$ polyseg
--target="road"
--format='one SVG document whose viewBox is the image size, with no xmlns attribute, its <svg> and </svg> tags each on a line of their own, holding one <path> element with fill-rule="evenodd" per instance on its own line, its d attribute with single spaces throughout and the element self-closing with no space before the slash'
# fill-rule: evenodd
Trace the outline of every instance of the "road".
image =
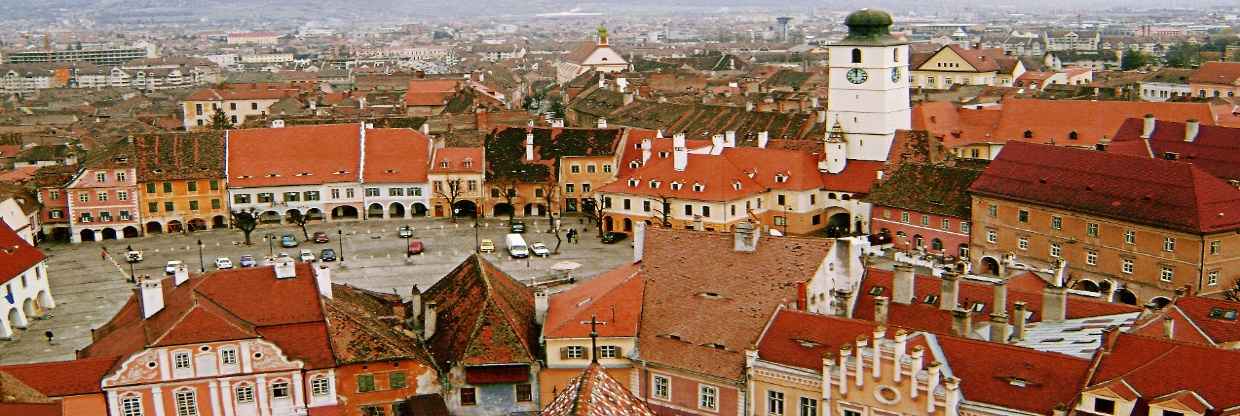
<svg viewBox="0 0 1240 416">
<path fill-rule="evenodd" d="M 196 274 L 200 269 L 198 241 L 202 241 L 202 260 L 207 271 L 213 270 L 215 257 L 229 257 L 235 264 L 241 255 L 249 254 L 261 259 L 270 252 L 286 252 L 294 256 L 303 248 L 318 254 L 321 249 L 330 247 L 346 255 L 345 261 L 333 263 L 333 281 L 372 290 L 399 294 L 407 298 L 414 284 L 426 290 L 472 253 L 475 245 L 473 220 L 411 219 L 324 223 L 308 226 L 310 232 L 327 231 L 332 241 L 325 244 L 302 243 L 298 248 L 280 248 L 278 240 L 270 249 L 264 237 L 270 234 L 277 239 L 285 233 L 301 237 L 300 228 L 285 226 L 262 226 L 252 234 L 252 245 L 244 246 L 242 233 L 235 230 L 214 230 L 185 235 L 155 235 L 133 239 L 79 244 L 46 244 L 40 247 L 49 255 L 48 271 L 52 292 L 57 304 L 50 318 L 32 320 L 30 327 L 9 341 L 0 341 L 0 364 L 9 364 L 72 359 L 75 351 L 90 344 L 90 330 L 108 321 L 129 297 L 134 287 L 128 280 L 130 266 L 123 261 L 127 246 L 144 251 L 144 261 L 134 266 L 136 275 L 161 275 L 166 261 L 181 260 Z M 506 221 L 487 219 L 478 228 L 478 238 L 494 240 L 498 251 L 484 256 L 505 271 L 521 281 L 547 276 L 552 265 L 564 260 L 582 264 L 573 274 L 581 280 L 632 260 L 630 240 L 609 246 L 599 243 L 594 232 L 586 232 L 578 244 L 563 243 L 560 254 L 545 258 L 511 260 L 503 249 Z M 405 259 L 406 240 L 397 237 L 397 230 L 402 224 L 414 228 L 414 238 L 424 241 L 426 253 Z M 528 220 L 527 242 L 541 241 L 554 249 L 555 237 L 545 231 L 548 226 L 546 220 Z M 586 229 L 574 219 L 566 219 L 564 228 Z M 43 333 L 49 330 L 54 333 L 54 342 L 49 344 Z M 116 260 L 104 259 L 103 248 Z"/>
</svg>

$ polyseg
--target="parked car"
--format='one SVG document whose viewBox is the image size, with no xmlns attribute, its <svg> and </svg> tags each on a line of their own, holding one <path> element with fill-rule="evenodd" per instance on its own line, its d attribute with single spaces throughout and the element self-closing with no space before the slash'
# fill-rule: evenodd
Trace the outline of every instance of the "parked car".
<svg viewBox="0 0 1240 416">
<path fill-rule="evenodd" d="M 411 238 L 413 235 L 413 231 L 411 227 L 407 225 L 402 225 L 398 230 L 398 238 Z"/>
<path fill-rule="evenodd" d="M 298 240 L 291 234 L 284 234 L 281 238 L 281 247 L 290 248 L 299 246 Z"/>
<path fill-rule="evenodd" d="M 142 251 L 136 250 L 129 250 L 126 254 L 126 259 L 128 263 L 138 263 L 143 261 L 143 255 Z"/>
<path fill-rule="evenodd" d="M 530 245 L 530 250 L 533 255 L 540 257 L 546 257 L 550 255 L 550 251 L 544 243 L 540 242 L 536 242 Z"/>
<path fill-rule="evenodd" d="M 526 229 L 525 223 L 521 221 L 511 221 L 509 225 L 510 225 L 510 233 L 525 233 Z"/>
<path fill-rule="evenodd" d="M 407 250 L 407 254 L 412 255 L 422 254 L 425 248 L 424 243 L 420 240 L 410 240 Z"/>
<path fill-rule="evenodd" d="M 183 265 L 183 262 L 179 260 L 171 260 L 166 263 L 165 269 L 165 273 L 170 275 L 175 273 L 178 267 Z"/>
<path fill-rule="evenodd" d="M 627 239 L 627 234 L 620 232 L 616 232 L 606 232 L 603 236 L 601 241 L 605 244 L 614 244 L 623 240 Z"/>
<path fill-rule="evenodd" d="M 328 236 L 326 232 L 319 231 L 314 233 L 312 238 L 315 243 L 327 243 L 330 241 Z"/>
<path fill-rule="evenodd" d="M 244 268 L 253 267 L 257 265 L 257 261 L 255 259 L 252 255 L 243 255 L 239 258 L 239 262 L 240 267 Z"/>
<path fill-rule="evenodd" d="M 302 249 L 299 254 L 298 259 L 303 262 L 314 262 L 317 258 L 310 249 Z"/>
<path fill-rule="evenodd" d="M 483 239 L 480 243 L 479 251 L 483 253 L 491 253 L 495 251 L 495 247 L 494 242 L 490 239 Z"/>
<path fill-rule="evenodd" d="M 326 248 L 321 250 L 319 260 L 325 262 L 332 262 L 337 260 L 337 256 L 334 250 L 330 248 Z"/>
<path fill-rule="evenodd" d="M 215 260 L 215 265 L 218 270 L 229 269 L 233 269 L 233 264 L 229 258 L 224 257 L 220 257 Z"/>
</svg>

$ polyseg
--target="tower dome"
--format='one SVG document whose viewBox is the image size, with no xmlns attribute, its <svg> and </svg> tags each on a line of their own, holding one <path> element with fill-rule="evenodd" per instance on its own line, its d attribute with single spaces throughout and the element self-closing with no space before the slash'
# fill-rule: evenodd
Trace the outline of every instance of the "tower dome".
<svg viewBox="0 0 1240 416">
<path fill-rule="evenodd" d="M 867 40 L 885 40 L 891 37 L 890 32 L 890 28 L 893 23 L 893 19 L 891 15 L 884 11 L 875 9 L 863 8 L 848 15 L 845 20 L 845 24 L 849 30 L 846 40 L 856 41 Z"/>
</svg>

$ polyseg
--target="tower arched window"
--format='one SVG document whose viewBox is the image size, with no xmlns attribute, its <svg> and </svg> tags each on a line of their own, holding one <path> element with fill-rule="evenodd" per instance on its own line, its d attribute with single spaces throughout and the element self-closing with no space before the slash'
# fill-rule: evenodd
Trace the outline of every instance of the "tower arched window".
<svg viewBox="0 0 1240 416">
<path fill-rule="evenodd" d="M 1023 132 L 1023 137 L 1027 139 L 1033 137 L 1033 133 L 1031 130 L 1027 130 Z"/>
<path fill-rule="evenodd" d="M 900 62 L 899 55 L 899 48 L 897 47 L 892 49 L 892 54 L 893 62 Z"/>
<path fill-rule="evenodd" d="M 861 63 L 862 61 L 862 53 L 860 49 L 858 48 L 854 48 L 851 53 L 851 59 L 852 63 Z"/>
</svg>

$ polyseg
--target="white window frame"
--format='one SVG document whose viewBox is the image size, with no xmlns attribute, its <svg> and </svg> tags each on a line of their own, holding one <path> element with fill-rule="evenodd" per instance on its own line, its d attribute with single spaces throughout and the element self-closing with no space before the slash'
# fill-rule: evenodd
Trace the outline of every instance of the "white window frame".
<svg viewBox="0 0 1240 416">
<path fill-rule="evenodd" d="M 120 406 L 121 416 L 144 416 L 143 404 L 141 395 L 136 393 L 131 393 L 120 396 Z"/>
<path fill-rule="evenodd" d="M 784 415 L 785 405 L 785 395 L 782 391 L 776 390 L 767 390 L 766 405 L 767 414 L 774 416 Z"/>
<path fill-rule="evenodd" d="M 652 379 L 651 383 L 652 387 L 651 392 L 652 398 L 660 400 L 669 401 L 671 400 L 671 379 L 669 376 L 658 374 L 652 374 Z M 661 394 L 659 390 L 663 390 Z"/>
<path fill-rule="evenodd" d="M 221 361 L 222 365 L 233 366 L 239 363 L 237 355 L 237 350 L 232 347 L 224 347 L 219 350 L 220 352 Z"/>
<path fill-rule="evenodd" d="M 993 244 L 997 243 L 997 231 L 993 230 L 987 230 L 986 232 L 986 236 L 987 242 Z"/>
<path fill-rule="evenodd" d="M 819 401 L 817 399 L 809 397 L 800 397 L 798 405 L 798 416 L 818 416 Z"/>
<path fill-rule="evenodd" d="M 714 386 L 703 384 L 699 384 L 698 403 L 698 408 L 711 411 L 717 411 L 718 409 L 719 389 Z"/>
<path fill-rule="evenodd" d="M 1049 244 L 1049 255 L 1053 258 L 1060 258 L 1062 255 L 1062 246 L 1058 243 L 1053 242 Z"/>
<path fill-rule="evenodd" d="M 197 391 L 191 388 L 185 388 L 174 391 L 174 399 L 175 411 L 177 416 L 199 416 L 199 411 L 196 397 Z"/>
<path fill-rule="evenodd" d="M 618 347 L 611 345 L 604 345 L 599 347 L 599 358 L 619 358 Z"/>
<path fill-rule="evenodd" d="M 238 403 L 254 403 L 254 385 L 247 383 L 241 383 L 234 390 L 234 394 L 235 398 Z"/>
<path fill-rule="evenodd" d="M 1207 273 L 1207 285 L 1212 286 L 1217 286 L 1219 278 L 1219 274 L 1220 274 L 1218 270 L 1212 270 Z"/>
<path fill-rule="evenodd" d="M 1176 241 L 1175 237 L 1164 237 L 1163 251 L 1170 252 L 1174 252 L 1175 250 Z"/>
<path fill-rule="evenodd" d="M 1125 230 L 1124 235 L 1124 240 L 1126 244 L 1135 244 L 1136 235 L 1135 230 Z"/>
<path fill-rule="evenodd" d="M 292 387 L 289 381 L 282 379 L 278 379 L 273 381 L 270 385 L 271 396 L 273 400 L 286 400 L 291 399 L 292 393 L 291 389 Z M 278 386 L 284 390 L 284 396 L 278 396 L 276 393 Z"/>
<path fill-rule="evenodd" d="M 1160 281 L 1165 282 L 1172 282 L 1174 279 L 1174 268 L 1169 265 L 1160 265 Z"/>
<path fill-rule="evenodd" d="M 574 345 L 565 347 L 567 359 L 586 359 L 586 347 Z"/>
<path fill-rule="evenodd" d="M 1121 270 L 1124 274 L 1133 274 L 1135 268 L 1134 263 L 1132 259 L 1122 259 Z"/>
<path fill-rule="evenodd" d="M 1020 236 L 1022 237 L 1018 237 L 1018 248 L 1021 250 L 1028 250 L 1029 244 L 1029 242 L 1028 237 Z"/>
<path fill-rule="evenodd" d="M 330 394 L 330 382 L 326 376 L 316 376 L 311 379 L 311 393 L 315 396 L 322 396 Z"/>
<path fill-rule="evenodd" d="M 1086 252 L 1086 265 L 1097 265 L 1097 255 L 1098 255 L 1097 251 L 1089 248 Z"/>
<path fill-rule="evenodd" d="M 174 369 L 192 369 L 192 358 L 190 352 L 174 352 L 173 355 Z"/>
</svg>

